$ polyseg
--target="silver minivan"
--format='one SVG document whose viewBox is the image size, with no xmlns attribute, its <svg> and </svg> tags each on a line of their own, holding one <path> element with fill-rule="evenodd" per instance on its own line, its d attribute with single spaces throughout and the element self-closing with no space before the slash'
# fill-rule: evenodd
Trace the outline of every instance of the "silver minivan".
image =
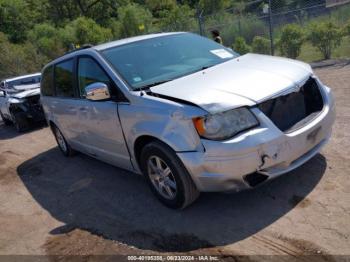
<svg viewBox="0 0 350 262">
<path fill-rule="evenodd" d="M 284 58 L 252 54 L 241 55 L 209 39 L 194 34 L 181 32 L 147 35 L 120 40 L 71 52 L 53 61 L 43 68 L 41 86 L 41 98 L 46 118 L 64 155 L 69 156 L 78 151 L 116 166 L 144 175 L 150 187 L 161 202 L 172 208 L 184 208 L 194 201 L 200 192 L 237 191 L 258 186 L 264 182 L 295 169 L 317 154 L 330 138 L 335 115 L 333 96 L 330 89 L 315 76 L 310 66 L 301 62 Z"/>
</svg>

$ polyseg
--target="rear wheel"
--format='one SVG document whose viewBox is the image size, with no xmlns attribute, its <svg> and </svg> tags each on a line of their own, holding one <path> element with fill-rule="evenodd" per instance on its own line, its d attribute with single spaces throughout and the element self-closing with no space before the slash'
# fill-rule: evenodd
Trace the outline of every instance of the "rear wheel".
<svg viewBox="0 0 350 262">
<path fill-rule="evenodd" d="M 23 132 L 28 130 L 29 128 L 29 122 L 27 118 L 26 113 L 22 112 L 15 112 L 17 113 L 13 113 L 13 119 L 14 125 L 18 132 Z"/>
<path fill-rule="evenodd" d="M 63 154 L 63 155 L 68 157 L 74 155 L 75 152 L 67 142 L 60 130 L 55 126 L 53 126 L 52 129 L 57 142 L 58 146 Z"/>
<path fill-rule="evenodd" d="M 6 118 L 5 117 L 0 111 L 0 116 L 5 125 L 11 125 L 12 123 L 13 122 L 8 119 Z"/>
<path fill-rule="evenodd" d="M 173 150 L 161 142 L 156 141 L 148 144 L 142 149 L 140 163 L 142 169 L 150 186 L 152 191 L 162 203 L 171 208 L 184 208 L 196 200 L 199 195 L 199 192 L 193 182 L 188 172 Z"/>
</svg>

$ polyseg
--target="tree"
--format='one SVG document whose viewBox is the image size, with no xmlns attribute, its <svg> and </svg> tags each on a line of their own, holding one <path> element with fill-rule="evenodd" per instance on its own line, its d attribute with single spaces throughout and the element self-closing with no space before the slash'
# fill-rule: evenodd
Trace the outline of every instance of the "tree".
<svg viewBox="0 0 350 262">
<path fill-rule="evenodd" d="M 199 7 L 203 10 L 205 14 L 211 14 L 219 12 L 230 6 L 230 0 L 200 0 L 199 3 Z"/>
<path fill-rule="evenodd" d="M 117 17 L 117 9 L 129 3 L 131 0 L 74 0 L 76 1 L 68 0 L 48 0 L 48 14 L 52 21 L 56 26 L 60 25 L 61 26 L 65 24 L 70 21 L 74 20 L 81 16 L 87 17 L 92 19 L 101 25 L 106 25 L 106 23 L 110 18 Z"/>
<path fill-rule="evenodd" d="M 111 29 L 109 29 L 102 27 L 92 20 L 92 19 L 84 17 L 80 17 L 66 25 L 64 29 L 60 31 L 60 35 L 64 44 L 66 48 L 72 43 L 81 46 L 85 44 L 97 44 L 108 41 L 112 39 L 112 33 Z"/>
<path fill-rule="evenodd" d="M 188 6 L 186 5 L 179 5 L 177 6 L 171 10 L 167 11 L 167 10 L 160 12 L 161 22 L 161 26 L 163 30 L 168 31 L 192 31 L 197 25 L 197 23 L 194 16 L 195 15 L 195 11 Z"/>
<path fill-rule="evenodd" d="M 250 52 L 251 48 L 247 44 L 244 38 L 242 37 L 236 37 L 233 47 L 234 50 L 240 54 L 243 55 Z"/>
<path fill-rule="evenodd" d="M 343 36 L 350 36 L 350 21 L 344 26 L 343 31 Z"/>
<path fill-rule="evenodd" d="M 56 27 L 46 23 L 42 23 L 44 24 L 39 24 L 34 27 L 28 34 L 28 40 L 35 46 L 39 53 L 41 53 L 51 59 L 53 59 L 63 54 L 64 52 L 63 44 L 58 31 Z"/>
<path fill-rule="evenodd" d="M 281 31 L 281 36 L 277 44 L 279 48 L 282 55 L 294 59 L 298 57 L 300 53 L 301 47 L 305 40 L 304 33 L 302 29 L 299 25 L 294 24 L 291 24 L 284 26 Z"/>
<path fill-rule="evenodd" d="M 14 44 L 10 43 L 7 37 L 4 33 L 0 32 L 0 48 L 1 52 L 0 67 L 0 79 L 7 77 L 13 76 L 40 71 L 43 65 L 47 63 L 48 59 L 41 55 L 36 53 L 35 47 L 30 43 L 18 44 Z"/>
<path fill-rule="evenodd" d="M 333 50 L 340 45 L 342 38 L 342 32 L 340 28 L 331 22 L 322 22 L 320 23 L 312 23 L 309 28 L 308 39 L 312 44 L 314 46 L 320 51 L 325 59 L 330 59 Z"/>
<path fill-rule="evenodd" d="M 145 2 L 146 6 L 152 13 L 154 17 L 158 17 L 158 19 L 161 15 L 161 13 L 165 11 L 170 12 L 175 8 L 177 7 L 176 0 L 161 0 L 163 1 L 155 0 L 146 0 Z"/>
<path fill-rule="evenodd" d="M 118 17 L 121 24 L 123 37 L 127 37 L 148 33 L 152 25 L 152 15 L 148 10 L 137 4 L 129 4 L 118 9 Z"/>
<path fill-rule="evenodd" d="M 26 38 L 26 32 L 30 27 L 32 23 L 30 19 L 28 6 L 24 0 L 0 0 L 0 31 L 5 33 L 9 36 L 9 40 L 15 43 L 23 42 Z"/>
</svg>

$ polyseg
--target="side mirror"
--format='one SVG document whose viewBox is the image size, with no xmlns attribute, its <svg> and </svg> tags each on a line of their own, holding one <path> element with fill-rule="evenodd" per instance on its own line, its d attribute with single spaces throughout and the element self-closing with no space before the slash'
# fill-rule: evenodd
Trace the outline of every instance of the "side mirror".
<svg viewBox="0 0 350 262">
<path fill-rule="evenodd" d="M 5 92 L 4 91 L 0 91 L 0 97 L 5 97 Z"/>
<path fill-rule="evenodd" d="M 85 87 L 86 99 L 94 101 L 105 100 L 109 99 L 111 97 L 109 91 L 108 87 L 105 83 L 99 82 L 95 82 L 97 83 L 93 83 Z"/>
</svg>

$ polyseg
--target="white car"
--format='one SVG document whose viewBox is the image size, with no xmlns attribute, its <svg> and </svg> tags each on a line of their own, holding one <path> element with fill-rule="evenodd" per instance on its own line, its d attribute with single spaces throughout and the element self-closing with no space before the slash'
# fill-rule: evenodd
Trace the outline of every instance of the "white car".
<svg viewBox="0 0 350 262">
<path fill-rule="evenodd" d="M 28 130 L 32 122 L 41 122 L 45 120 L 40 100 L 40 86 L 41 74 L 37 73 L 4 80 L 0 83 L 0 117 L 6 125 L 14 124 L 17 130 L 20 132 Z"/>
</svg>

